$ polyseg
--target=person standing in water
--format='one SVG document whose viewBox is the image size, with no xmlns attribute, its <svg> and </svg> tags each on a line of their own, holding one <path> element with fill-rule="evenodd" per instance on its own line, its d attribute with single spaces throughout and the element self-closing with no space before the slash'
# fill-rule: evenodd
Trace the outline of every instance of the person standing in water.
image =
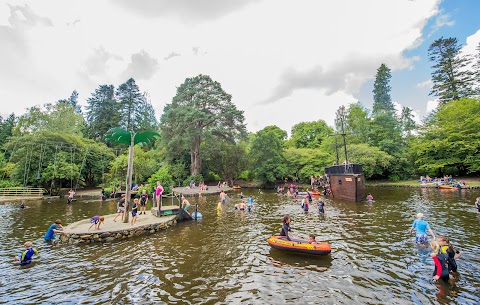
<svg viewBox="0 0 480 305">
<path fill-rule="evenodd" d="M 477 197 L 476 200 L 475 205 L 477 209 L 477 212 L 480 213 L 480 197 Z"/>
<path fill-rule="evenodd" d="M 366 198 L 367 199 L 367 203 L 373 203 L 373 199 L 374 199 L 372 195 L 369 193 Z"/>
<path fill-rule="evenodd" d="M 428 241 L 426 230 L 427 232 L 427 229 L 432 236 L 435 241 L 435 236 L 433 232 L 428 223 L 424 220 L 423 221 L 424 215 L 423 213 L 418 213 L 417 215 L 417 219 L 413 222 L 412 226 L 409 231 L 410 235 L 412 233 L 415 228 L 416 230 L 416 242 L 419 243 L 427 243 Z"/>
</svg>

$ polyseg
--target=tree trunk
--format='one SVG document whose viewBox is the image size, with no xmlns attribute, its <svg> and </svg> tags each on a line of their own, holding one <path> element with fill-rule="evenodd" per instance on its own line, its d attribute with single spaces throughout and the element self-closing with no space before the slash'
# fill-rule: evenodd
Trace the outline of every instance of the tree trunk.
<svg viewBox="0 0 480 305">
<path fill-rule="evenodd" d="M 129 221 L 128 206 L 129 208 L 131 198 L 131 194 L 132 174 L 133 165 L 134 147 L 134 134 L 132 130 L 131 135 L 131 143 L 129 149 L 129 155 L 127 171 L 126 184 L 126 191 L 125 204 L 124 219 L 124 223 L 128 223 Z"/>
<path fill-rule="evenodd" d="M 200 157 L 200 137 L 201 136 L 197 135 L 195 137 L 195 141 L 193 150 L 191 153 L 191 163 L 192 168 L 191 173 L 193 176 L 197 175 L 201 173 L 202 165 L 202 161 Z"/>
</svg>

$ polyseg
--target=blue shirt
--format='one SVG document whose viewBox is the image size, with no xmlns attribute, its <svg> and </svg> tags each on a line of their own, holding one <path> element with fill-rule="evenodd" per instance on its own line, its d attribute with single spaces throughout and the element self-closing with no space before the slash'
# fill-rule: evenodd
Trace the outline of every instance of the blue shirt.
<svg viewBox="0 0 480 305">
<path fill-rule="evenodd" d="M 52 224 L 49 228 L 47 232 L 44 237 L 45 241 L 49 241 L 54 239 L 55 237 L 55 232 L 52 230 L 57 230 L 58 228 L 59 227 L 55 224 Z"/>
<path fill-rule="evenodd" d="M 412 230 L 414 228 L 416 228 L 416 235 L 427 235 L 426 230 L 430 230 L 430 226 L 429 225 L 425 220 L 421 219 L 417 219 L 413 222 L 412 226 Z"/>
<path fill-rule="evenodd" d="M 31 247 L 22 253 L 21 258 L 20 264 L 23 265 L 25 265 L 31 263 L 33 255 L 38 253 L 39 252 Z"/>
</svg>

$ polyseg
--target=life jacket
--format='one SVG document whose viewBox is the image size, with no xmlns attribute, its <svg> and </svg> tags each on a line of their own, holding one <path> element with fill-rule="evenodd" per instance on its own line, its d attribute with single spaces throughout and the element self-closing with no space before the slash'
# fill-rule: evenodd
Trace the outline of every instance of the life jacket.
<svg viewBox="0 0 480 305">
<path fill-rule="evenodd" d="M 31 263 L 32 261 L 32 259 L 33 255 L 37 252 L 32 248 L 28 248 L 27 250 L 22 253 L 22 257 L 20 263 L 20 265 L 26 265 Z"/>
</svg>

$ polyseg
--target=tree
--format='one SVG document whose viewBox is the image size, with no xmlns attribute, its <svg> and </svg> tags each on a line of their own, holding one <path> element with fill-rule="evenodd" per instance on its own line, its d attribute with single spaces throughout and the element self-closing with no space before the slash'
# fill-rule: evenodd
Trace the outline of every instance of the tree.
<svg viewBox="0 0 480 305">
<path fill-rule="evenodd" d="M 87 135 L 93 139 L 103 141 L 104 139 L 104 135 L 112 128 L 119 125 L 121 118 L 119 111 L 120 105 L 116 100 L 115 95 L 115 90 L 113 85 L 100 85 L 95 91 L 90 98 L 87 99 L 86 113 L 87 129 Z"/>
<path fill-rule="evenodd" d="M 254 138 L 251 147 L 249 157 L 250 157 L 252 169 L 255 174 L 256 179 L 265 184 L 276 181 L 276 179 L 285 177 L 287 170 L 286 161 L 283 155 L 283 146 L 281 132 L 282 130 L 276 126 L 268 126 L 258 132 Z M 283 131 L 286 137 L 287 132 Z"/>
<path fill-rule="evenodd" d="M 428 123 L 419 129 L 419 135 L 412 144 L 411 149 L 415 163 L 421 172 L 433 176 L 441 176 L 446 174 L 461 175 L 480 172 L 480 159 L 478 155 L 480 148 L 480 118 L 478 114 L 480 111 L 480 99 L 463 98 L 462 99 L 450 102 L 441 106 L 434 117 Z"/>
<path fill-rule="evenodd" d="M 202 171 L 202 157 L 200 149 L 203 137 L 208 136 L 217 139 L 217 141 L 227 141 L 232 143 L 244 137 L 246 133 L 246 128 L 244 122 L 243 111 L 238 110 L 235 105 L 231 102 L 232 97 L 224 91 L 219 83 L 213 80 L 208 76 L 202 74 L 192 78 L 187 78 L 184 83 L 177 88 L 177 94 L 173 99 L 171 104 L 166 105 L 160 121 L 163 139 L 166 143 L 167 149 L 171 158 L 185 150 L 190 151 L 191 171 L 191 175 L 199 175 Z"/>
<path fill-rule="evenodd" d="M 285 150 L 284 154 L 287 164 L 287 171 L 286 176 L 298 178 L 301 181 L 306 181 L 310 182 L 309 177 L 314 176 L 318 176 L 322 175 L 324 171 L 324 167 L 332 163 L 333 160 L 330 154 L 319 149 L 301 148 L 289 148 Z"/>
<path fill-rule="evenodd" d="M 369 110 L 364 107 L 360 102 L 349 104 L 346 114 L 345 130 L 347 134 L 347 139 L 348 143 L 354 144 L 367 143 L 369 142 L 369 133 L 371 122 L 369 115 Z"/>
<path fill-rule="evenodd" d="M 412 108 L 403 106 L 405 107 L 402 107 L 401 120 L 401 128 L 403 136 L 407 138 L 411 138 L 416 128 L 416 124 L 414 119 L 413 118 L 413 112 Z"/>
<path fill-rule="evenodd" d="M 433 67 L 432 78 L 433 84 L 430 95 L 437 96 L 442 104 L 465 97 L 473 96 L 473 82 L 472 71 L 465 69 L 471 62 L 471 58 L 461 54 L 461 47 L 456 38 L 445 38 L 441 37 L 432 43 L 428 50 L 429 60 L 434 63 Z"/>
<path fill-rule="evenodd" d="M 0 115 L 0 146 L 3 146 L 7 141 L 13 134 L 13 130 L 16 124 L 17 119 L 16 118 L 14 114 L 9 115 L 6 119 L 3 119 Z"/>
<path fill-rule="evenodd" d="M 117 99 L 119 103 L 119 112 L 121 119 L 120 126 L 125 129 L 134 132 L 145 130 L 155 130 L 157 124 L 153 108 L 147 101 L 144 94 L 141 93 L 133 78 L 131 78 L 124 83 L 120 85 L 116 92 Z"/>
<path fill-rule="evenodd" d="M 204 154 L 206 166 L 209 170 L 213 171 L 221 176 L 222 181 L 227 181 L 229 185 L 233 185 L 235 180 L 239 177 L 242 172 L 247 169 L 248 161 L 245 145 L 245 143 L 233 143 L 222 141 L 208 141 L 204 150 L 206 154 Z"/>
<path fill-rule="evenodd" d="M 370 146 L 366 144 L 353 144 L 349 146 L 348 151 L 350 159 L 353 163 L 357 163 L 362 164 L 362 168 L 365 176 L 367 178 L 374 176 L 382 176 L 388 169 L 394 161 L 395 159 L 391 156 L 375 147 Z"/>
<path fill-rule="evenodd" d="M 377 70 L 375 78 L 373 93 L 374 97 L 372 116 L 370 127 L 369 144 L 378 147 L 382 150 L 390 154 L 394 154 L 399 151 L 398 143 L 400 142 L 401 136 L 400 137 L 401 132 L 400 125 L 395 113 L 395 107 L 391 100 L 390 92 L 391 88 L 389 84 L 391 77 L 391 71 L 384 63 Z"/>
<path fill-rule="evenodd" d="M 291 136 L 290 140 L 296 148 L 318 148 L 321 144 L 324 138 L 333 133 L 333 129 L 326 124 L 324 120 L 320 120 L 313 122 L 302 122 L 297 124 L 292 127 Z"/>
<path fill-rule="evenodd" d="M 112 128 L 107 132 L 106 136 L 106 140 L 115 144 L 124 144 L 129 145 L 129 154 L 127 171 L 126 182 L 126 193 L 125 212 L 124 223 L 128 223 L 128 209 L 130 198 L 130 194 L 132 182 L 133 164 L 134 152 L 134 148 L 135 144 L 147 143 L 151 143 L 154 138 L 161 135 L 154 131 L 146 131 L 135 133 L 119 128 Z"/>
<path fill-rule="evenodd" d="M 390 92 L 391 88 L 389 84 L 391 77 L 391 71 L 386 65 L 382 63 L 378 69 L 375 77 L 373 93 L 374 95 L 373 111 L 372 112 L 373 116 L 386 112 L 392 115 L 396 114 L 395 113 L 395 108 L 391 100 Z"/>
<path fill-rule="evenodd" d="M 480 97 L 480 41 L 476 48 L 477 52 L 475 55 L 475 61 L 473 66 L 474 80 L 474 91 L 476 96 L 479 97 Z"/>
</svg>

